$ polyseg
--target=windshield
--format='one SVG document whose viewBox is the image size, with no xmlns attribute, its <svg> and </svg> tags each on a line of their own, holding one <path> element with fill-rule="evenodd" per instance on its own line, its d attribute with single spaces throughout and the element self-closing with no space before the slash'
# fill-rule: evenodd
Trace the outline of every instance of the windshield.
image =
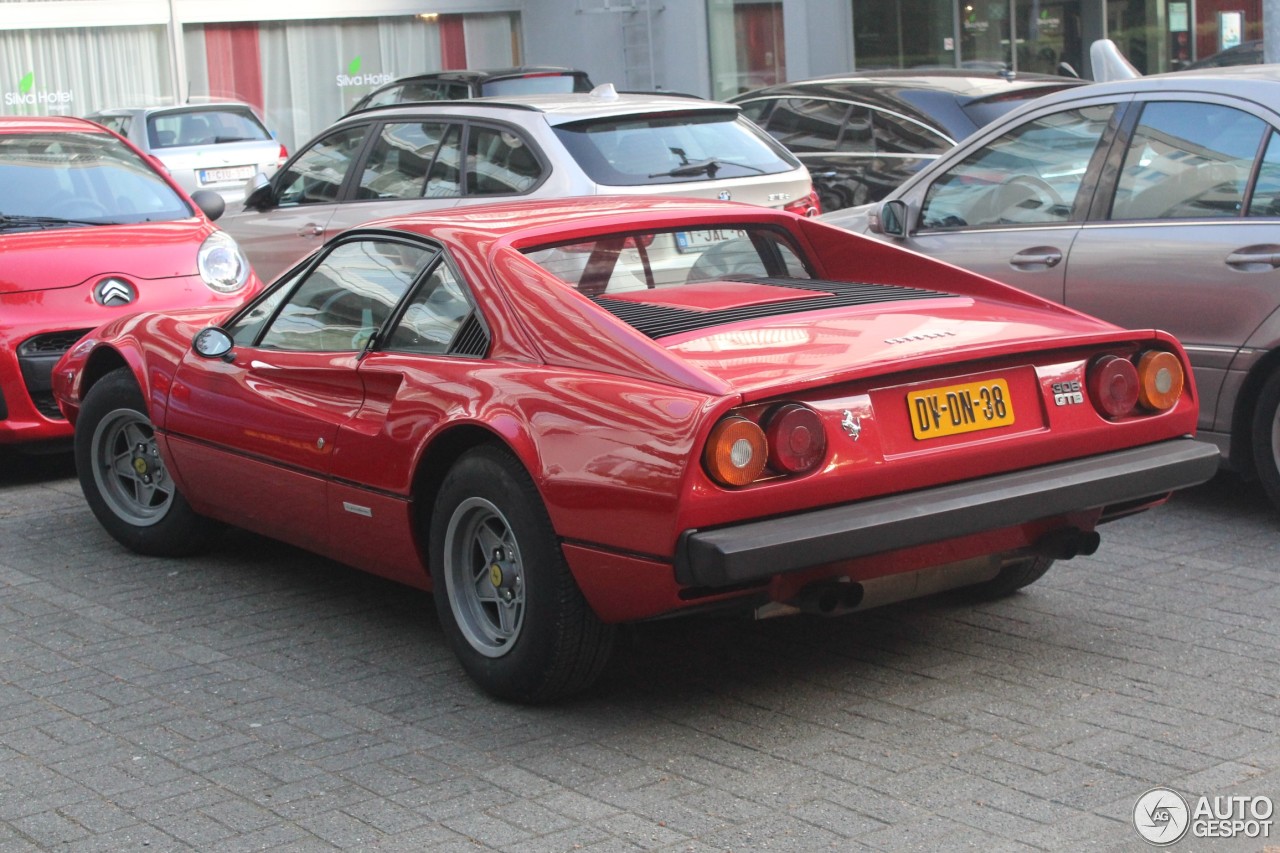
<svg viewBox="0 0 1280 853">
<path fill-rule="evenodd" d="M 569 285 L 590 296 L 615 295 L 658 288 L 670 288 L 729 280 L 739 282 L 756 278 L 810 278 L 804 260 L 783 232 L 762 226 L 723 228 L 711 226 L 669 231 L 654 231 L 604 235 L 575 243 L 536 247 L 524 250 L 526 257 Z"/>
<path fill-rule="evenodd" d="M 136 153 L 114 137 L 103 133 L 77 132 L 9 134 L 0 137 L 0 215 L 9 218 L 11 225 L 20 217 L 41 217 L 36 227 L 47 228 L 61 224 L 80 226 L 87 224 L 110 224 L 183 219 L 194 215 L 187 202 Z"/>
<path fill-rule="evenodd" d="M 644 186 L 783 173 L 798 168 L 799 164 L 786 150 L 737 115 L 736 111 L 672 115 L 609 117 L 556 126 L 555 133 L 582 168 L 597 184 L 616 186 Z"/>
</svg>

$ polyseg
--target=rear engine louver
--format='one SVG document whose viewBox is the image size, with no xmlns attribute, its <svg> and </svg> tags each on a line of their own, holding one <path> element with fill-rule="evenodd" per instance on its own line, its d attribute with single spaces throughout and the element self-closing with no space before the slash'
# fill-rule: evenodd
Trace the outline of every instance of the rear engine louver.
<svg viewBox="0 0 1280 853">
<path fill-rule="evenodd" d="M 834 308 L 900 301 L 945 297 L 949 295 L 935 290 L 883 284 L 854 283 L 790 278 L 726 277 L 726 279 L 825 294 L 820 296 L 804 295 L 788 301 L 762 303 L 711 311 L 698 311 L 599 296 L 592 298 L 594 302 L 649 337 L 653 339 L 721 325 L 764 317 Z"/>
</svg>

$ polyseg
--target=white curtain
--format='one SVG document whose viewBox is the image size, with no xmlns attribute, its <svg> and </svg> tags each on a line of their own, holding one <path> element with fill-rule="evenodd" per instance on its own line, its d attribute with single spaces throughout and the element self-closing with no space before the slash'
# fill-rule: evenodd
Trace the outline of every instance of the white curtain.
<svg viewBox="0 0 1280 853">
<path fill-rule="evenodd" d="M 318 22 L 266 22 L 259 28 L 265 104 L 269 123 L 292 152 L 345 113 L 359 99 L 385 81 L 442 67 L 438 25 L 411 16 L 403 18 L 358 19 Z"/>
<path fill-rule="evenodd" d="M 88 114 L 98 109 L 171 103 L 174 99 L 166 32 L 163 26 L 120 27 L 96 28 L 62 28 L 27 30 L 0 30 L 0 88 L 0 113 L 11 115 Z"/>
<path fill-rule="evenodd" d="M 495 14 L 471 14 L 464 17 L 464 41 L 468 68 L 500 68 L 519 64 L 521 60 L 518 42 L 516 37 L 518 16 L 512 13 Z"/>
</svg>

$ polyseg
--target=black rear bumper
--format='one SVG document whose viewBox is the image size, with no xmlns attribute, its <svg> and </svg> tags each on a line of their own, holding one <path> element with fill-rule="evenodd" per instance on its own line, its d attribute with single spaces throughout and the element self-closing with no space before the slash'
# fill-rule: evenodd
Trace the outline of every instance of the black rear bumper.
<svg viewBox="0 0 1280 853">
<path fill-rule="evenodd" d="M 718 587 L 753 581 L 830 562 L 872 555 L 1020 524 L 1072 512 L 1158 499 L 1170 492 L 1208 481 L 1218 469 L 1220 458 L 1215 444 L 1184 438 L 939 487 L 791 515 L 711 529 L 685 531 L 678 542 L 674 565 L 677 582 L 687 586 Z"/>
</svg>

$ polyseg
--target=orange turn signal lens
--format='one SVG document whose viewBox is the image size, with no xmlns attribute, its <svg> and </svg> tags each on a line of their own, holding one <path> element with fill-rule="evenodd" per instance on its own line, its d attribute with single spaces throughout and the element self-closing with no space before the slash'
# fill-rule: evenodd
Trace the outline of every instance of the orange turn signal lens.
<svg viewBox="0 0 1280 853">
<path fill-rule="evenodd" d="M 1144 407 L 1157 411 L 1165 411 L 1173 407 L 1180 398 L 1184 383 L 1184 373 L 1179 358 L 1169 351 L 1151 350 L 1142 354 L 1138 362 L 1137 369 L 1139 381 L 1139 399 Z"/>
<path fill-rule="evenodd" d="M 756 423 L 739 416 L 730 416 L 717 423 L 711 432 L 703 455 L 704 463 L 709 476 L 719 484 L 733 487 L 744 486 L 754 481 L 762 472 L 767 460 L 767 445 L 764 433 Z"/>
</svg>

